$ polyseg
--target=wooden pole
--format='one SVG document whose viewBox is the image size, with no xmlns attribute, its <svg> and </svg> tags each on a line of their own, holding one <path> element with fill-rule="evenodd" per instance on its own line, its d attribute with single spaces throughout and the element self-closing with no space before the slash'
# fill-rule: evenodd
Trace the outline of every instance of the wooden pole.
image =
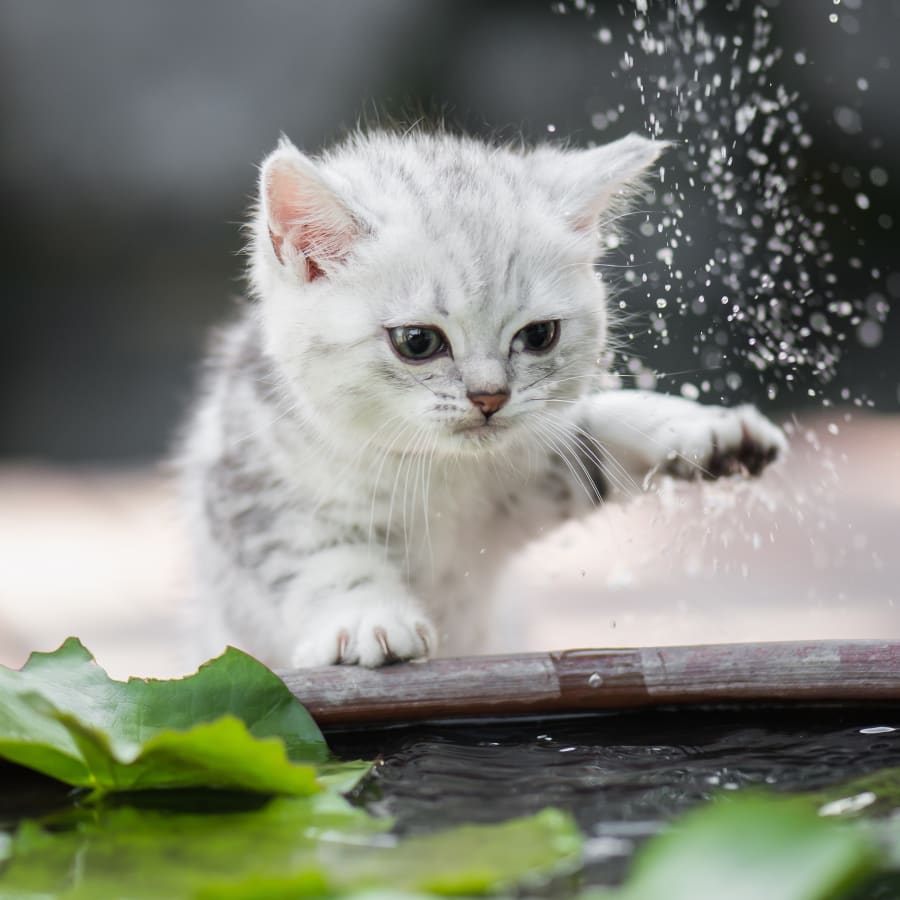
<svg viewBox="0 0 900 900">
<path fill-rule="evenodd" d="M 663 705 L 750 702 L 900 701 L 900 643 L 869 640 L 706 645 L 627 649 L 601 649 L 444 659 L 397 664 L 373 670 L 352 666 L 320 667 L 279 673 L 289 688 L 322 726 L 351 726 L 368 723 L 386 724 L 431 719 L 516 716 Z"/>
</svg>

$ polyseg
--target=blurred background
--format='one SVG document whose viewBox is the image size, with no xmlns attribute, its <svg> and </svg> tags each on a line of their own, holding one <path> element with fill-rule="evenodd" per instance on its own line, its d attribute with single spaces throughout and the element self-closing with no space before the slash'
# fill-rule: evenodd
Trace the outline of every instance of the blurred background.
<svg viewBox="0 0 900 900">
<path fill-rule="evenodd" d="M 0 337 L 0 663 L 15 664 L 77 632 L 116 674 L 178 672 L 177 609 L 187 588 L 182 537 L 163 462 L 186 411 L 209 328 L 233 314 L 242 291 L 241 233 L 258 162 L 283 132 L 311 154 L 344 134 L 361 119 L 439 117 L 474 134 L 592 143 L 640 130 L 677 141 L 663 172 L 607 257 L 627 339 L 618 369 L 637 382 L 718 402 L 755 401 L 791 430 L 797 452 L 764 486 L 677 488 L 567 530 L 521 559 L 503 587 L 507 622 L 498 629 L 497 649 L 568 645 L 819 637 L 900 637 L 895 546 L 900 533 L 900 319 L 890 311 L 900 295 L 900 116 L 900 0 L 823 0 L 680 5 L 642 0 L 554 3 L 525 0 L 356 0 L 144 3 L 137 0 L 0 0 L 0 106 L 6 126 L 0 150 L 4 267 Z M 549 617 L 543 599 L 570 598 Z"/>
</svg>

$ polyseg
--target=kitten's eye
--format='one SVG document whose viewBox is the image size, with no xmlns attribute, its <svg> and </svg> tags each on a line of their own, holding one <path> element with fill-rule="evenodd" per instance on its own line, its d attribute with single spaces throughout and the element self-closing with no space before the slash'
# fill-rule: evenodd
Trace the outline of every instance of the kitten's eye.
<svg viewBox="0 0 900 900">
<path fill-rule="evenodd" d="M 445 338 L 441 332 L 435 329 L 419 326 L 400 326 L 389 329 L 389 335 L 392 345 L 400 356 L 413 361 L 423 361 L 431 358 L 445 351 L 448 346 Z"/>
<path fill-rule="evenodd" d="M 530 352 L 544 352 L 552 348 L 558 339 L 559 331 L 559 320 L 548 320 L 529 324 L 518 332 L 513 341 L 513 348 Z"/>
</svg>

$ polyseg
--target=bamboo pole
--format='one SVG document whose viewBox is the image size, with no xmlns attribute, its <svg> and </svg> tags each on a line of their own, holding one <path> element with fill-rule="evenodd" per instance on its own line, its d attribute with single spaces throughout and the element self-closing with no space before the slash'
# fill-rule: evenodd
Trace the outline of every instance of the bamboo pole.
<svg viewBox="0 0 900 900">
<path fill-rule="evenodd" d="M 680 704 L 857 701 L 900 702 L 900 643 L 869 640 L 706 645 L 626 649 L 601 649 L 444 659 L 396 664 L 373 670 L 352 666 L 333 666 L 280 672 L 288 687 L 322 726 L 350 726 L 368 723 L 386 724 L 431 719 L 514 716 Z"/>
</svg>

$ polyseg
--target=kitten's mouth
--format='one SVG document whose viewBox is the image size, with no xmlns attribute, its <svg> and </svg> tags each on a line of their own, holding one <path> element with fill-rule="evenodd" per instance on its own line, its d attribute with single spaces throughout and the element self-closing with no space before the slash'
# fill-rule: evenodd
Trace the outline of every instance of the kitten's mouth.
<svg viewBox="0 0 900 900">
<path fill-rule="evenodd" d="M 457 426 L 454 430 L 455 434 L 470 436 L 476 438 L 484 438 L 489 435 L 494 436 L 505 430 L 505 425 L 501 422 L 494 422 L 490 420 Z"/>
</svg>

